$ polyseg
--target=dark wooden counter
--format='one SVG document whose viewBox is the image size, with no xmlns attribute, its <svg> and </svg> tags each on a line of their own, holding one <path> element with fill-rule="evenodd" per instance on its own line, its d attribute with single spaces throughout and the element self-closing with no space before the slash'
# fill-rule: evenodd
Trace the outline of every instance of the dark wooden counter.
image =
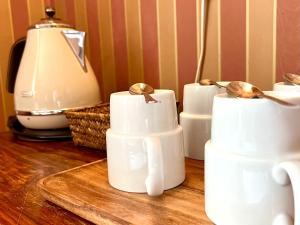
<svg viewBox="0 0 300 225">
<path fill-rule="evenodd" d="M 21 141 L 8 132 L 0 133 L 0 225 L 13 224 L 53 224 L 57 225 L 70 224 L 90 224 L 89 222 L 45 200 L 39 193 L 36 185 L 37 181 L 44 177 L 54 173 L 78 166 L 101 159 L 105 157 L 105 153 L 92 149 L 81 147 L 75 147 L 72 141 L 54 142 L 35 142 Z"/>
</svg>

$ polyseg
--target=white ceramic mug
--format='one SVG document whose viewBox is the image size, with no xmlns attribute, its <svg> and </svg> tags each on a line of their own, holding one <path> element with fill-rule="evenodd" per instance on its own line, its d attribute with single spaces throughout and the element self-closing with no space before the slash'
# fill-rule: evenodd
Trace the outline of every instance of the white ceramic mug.
<svg viewBox="0 0 300 225">
<path fill-rule="evenodd" d="M 177 186 L 183 182 L 185 178 L 185 168 L 183 146 L 183 132 L 177 121 L 176 102 L 174 92 L 170 90 L 156 90 L 151 96 L 159 102 L 155 103 L 146 103 L 143 95 L 131 95 L 127 92 L 112 93 L 110 101 L 111 128 L 106 132 L 107 144 L 108 176 L 110 184 L 117 189 L 129 192 L 146 193 L 152 196 L 161 195 L 163 191 Z"/>
<path fill-rule="evenodd" d="M 221 93 L 225 92 L 225 88 L 220 88 L 214 85 L 203 86 L 198 83 L 192 83 L 184 86 L 183 110 L 180 114 L 180 125 L 183 127 L 185 156 L 195 159 L 202 160 L 204 159 L 204 146 L 206 141 L 210 139 L 211 129 L 211 116 L 213 99 L 215 95 Z M 229 82 L 217 82 L 222 85 L 227 85 Z"/>
<path fill-rule="evenodd" d="M 252 99 L 230 98 L 225 93 L 214 97 L 211 140 L 206 143 L 205 150 L 205 209 L 208 216 L 216 225 L 300 225 L 300 124 L 300 107 L 289 107 L 283 106 L 266 99 Z M 296 104 L 300 104 L 300 96 L 275 92 L 268 92 L 268 94 L 276 96 Z"/>
<path fill-rule="evenodd" d="M 133 135 L 138 134 L 147 134 L 155 132 L 164 132 L 176 129 L 178 125 L 175 94 L 172 90 L 155 90 L 155 93 L 150 95 L 154 98 L 160 102 L 156 103 L 146 103 L 143 95 L 131 95 L 128 91 L 113 93 L 110 98 L 110 124 L 112 131 L 120 133 Z"/>
<path fill-rule="evenodd" d="M 273 91 L 286 92 L 291 92 L 300 93 L 300 85 L 287 84 L 284 82 L 278 82 L 273 85 Z"/>
</svg>

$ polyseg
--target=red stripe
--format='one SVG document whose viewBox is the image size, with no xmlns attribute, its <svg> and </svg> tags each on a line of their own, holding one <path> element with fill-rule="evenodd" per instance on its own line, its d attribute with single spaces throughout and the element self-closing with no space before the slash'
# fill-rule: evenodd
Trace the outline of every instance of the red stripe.
<svg viewBox="0 0 300 225">
<path fill-rule="evenodd" d="M 159 80 L 159 73 L 158 52 L 158 48 L 157 25 L 156 4 L 156 0 L 141 0 L 141 17 L 142 31 L 143 53 L 144 75 L 144 81 L 149 84 L 155 88 L 159 88 L 160 81 Z"/>
<path fill-rule="evenodd" d="M 128 59 L 127 54 L 126 35 L 125 20 L 124 5 L 124 1 L 122 0 L 113 0 L 111 1 L 112 7 L 112 19 L 114 48 L 116 69 L 116 82 L 117 90 L 119 91 L 128 90 Z"/>
<path fill-rule="evenodd" d="M 290 1 L 282 0 L 278 0 L 277 23 L 277 65 L 276 78 L 277 82 L 282 81 L 282 77 L 285 73 L 289 72 L 293 73 L 300 74 L 300 8 L 300 4 L 299 0 L 288 0 Z"/>
<path fill-rule="evenodd" d="M 44 0 L 45 6 L 46 8 L 48 6 L 55 7 L 55 0 Z"/>
<path fill-rule="evenodd" d="M 177 35 L 178 57 L 178 74 L 179 90 L 180 102 L 182 102 L 183 88 L 185 84 L 194 82 L 196 72 L 197 62 L 197 43 L 196 12 L 196 1 L 177 0 L 176 11 L 177 9 Z"/>
<path fill-rule="evenodd" d="M 102 100 L 105 101 L 107 100 L 107 97 L 104 92 L 101 67 L 101 54 L 99 32 L 99 26 L 97 6 L 97 1 L 93 0 L 86 0 L 87 17 L 88 25 L 88 33 L 87 38 L 89 38 L 90 46 L 91 59 L 90 60 L 92 66 L 99 83 L 101 92 Z"/>
<path fill-rule="evenodd" d="M 75 15 L 75 7 L 74 0 L 65 0 L 65 14 L 67 22 L 73 26 L 75 26 L 76 22 Z"/>
<path fill-rule="evenodd" d="M 221 72 L 222 80 L 230 81 L 231 80 L 246 80 L 246 1 L 236 0 L 227 0 L 225 1 L 221 1 L 221 65 Z"/>
<path fill-rule="evenodd" d="M 16 40 L 22 37 L 26 36 L 27 29 L 29 25 L 28 20 L 29 20 L 28 15 L 27 1 L 25 0 L 11 0 L 12 21 L 13 25 L 14 35 L 14 39 Z"/>
</svg>

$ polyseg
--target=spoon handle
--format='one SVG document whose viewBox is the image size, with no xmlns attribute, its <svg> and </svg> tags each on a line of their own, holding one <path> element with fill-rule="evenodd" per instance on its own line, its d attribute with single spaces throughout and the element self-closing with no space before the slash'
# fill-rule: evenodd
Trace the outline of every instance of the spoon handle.
<svg viewBox="0 0 300 225">
<path fill-rule="evenodd" d="M 262 97 L 264 97 L 273 101 L 280 104 L 287 106 L 295 106 L 295 104 L 288 102 L 285 101 L 275 97 L 268 95 L 263 94 Z"/>
<path fill-rule="evenodd" d="M 154 98 L 150 96 L 151 95 L 147 93 L 143 93 L 146 103 L 153 102 L 153 103 L 157 103 L 158 101 L 154 99 Z"/>
<path fill-rule="evenodd" d="M 226 90 L 227 86 L 220 85 L 220 84 L 214 81 L 212 83 L 216 86 L 220 88 L 225 88 Z"/>
</svg>

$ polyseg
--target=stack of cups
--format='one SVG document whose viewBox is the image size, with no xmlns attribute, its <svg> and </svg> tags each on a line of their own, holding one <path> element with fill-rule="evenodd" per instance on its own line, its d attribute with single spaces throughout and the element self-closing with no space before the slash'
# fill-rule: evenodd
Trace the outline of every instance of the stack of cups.
<svg viewBox="0 0 300 225">
<path fill-rule="evenodd" d="M 219 88 L 214 85 L 204 86 L 197 83 L 189 84 L 184 86 L 183 112 L 180 113 L 180 125 L 182 126 L 184 135 L 184 142 L 185 156 L 195 159 L 202 160 L 204 159 L 204 146 L 206 141 L 210 139 L 211 129 L 211 116 L 213 99 L 215 95 L 221 93 L 225 92 L 225 88 Z M 218 82 L 222 85 L 225 85 L 229 82 Z"/>
<path fill-rule="evenodd" d="M 211 140 L 206 143 L 205 150 L 205 209 L 208 216 L 216 225 L 285 225 L 300 224 L 300 122 L 299 118 L 300 112 L 300 106 L 291 107 L 283 106 L 266 99 L 252 99 L 230 98 L 225 93 L 214 97 Z M 298 105 L 300 104 L 300 96 L 288 94 L 281 92 L 265 92 L 269 94 Z"/>
<path fill-rule="evenodd" d="M 185 168 L 183 146 L 183 134 L 182 129 L 178 124 L 177 117 L 176 102 L 174 92 L 170 90 L 156 90 L 151 96 L 159 102 L 155 103 L 146 103 L 143 95 L 132 95 L 128 92 L 123 92 L 113 93 L 110 98 L 110 117 L 111 127 L 107 132 L 107 149 L 108 173 L 109 183 L 117 189 L 129 192 L 146 193 L 153 196 L 162 194 L 164 190 L 172 188 L 177 186 L 183 182 L 185 178 Z"/>
</svg>

